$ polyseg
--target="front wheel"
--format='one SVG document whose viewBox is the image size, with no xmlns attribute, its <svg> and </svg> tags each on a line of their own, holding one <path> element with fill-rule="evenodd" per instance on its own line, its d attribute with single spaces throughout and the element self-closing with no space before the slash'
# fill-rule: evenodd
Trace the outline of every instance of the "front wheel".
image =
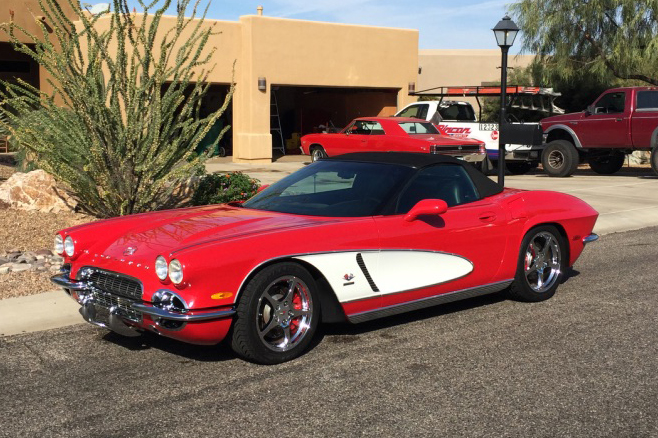
<svg viewBox="0 0 658 438">
<path fill-rule="evenodd" d="M 651 166 L 652 169 L 655 174 L 658 175 L 658 146 L 656 146 L 652 151 L 650 156 Z"/>
<path fill-rule="evenodd" d="M 537 302 L 549 299 L 555 294 L 557 288 L 561 282 L 567 265 L 566 245 L 563 238 L 555 227 L 547 225 L 534 228 L 528 232 L 522 241 L 515 278 L 510 288 L 511 297 L 520 301 Z"/>
<path fill-rule="evenodd" d="M 321 146 L 317 146 L 312 149 L 311 154 L 311 158 L 312 162 L 315 162 L 319 160 L 327 157 L 327 155 L 323 148 Z"/>
<path fill-rule="evenodd" d="M 239 301 L 236 311 L 237 316 L 233 326 L 231 337 L 231 346 L 237 354 L 248 360 L 263 364 L 274 364 L 291 360 L 302 354 L 309 345 L 316 330 L 320 317 L 320 302 L 315 281 L 306 269 L 295 263 L 279 263 L 265 268 L 249 281 Z"/>
<path fill-rule="evenodd" d="M 542 163 L 544 170 L 549 176 L 556 177 L 566 177 L 572 175 L 575 171 L 579 163 L 579 156 L 578 152 L 573 144 L 566 140 L 554 140 L 547 144 L 542 154 Z"/>
<path fill-rule="evenodd" d="M 623 166 L 625 161 L 625 154 L 620 152 L 615 151 L 604 155 L 592 156 L 588 158 L 588 163 L 591 169 L 598 174 L 607 175 L 613 174 L 620 170 Z"/>
</svg>

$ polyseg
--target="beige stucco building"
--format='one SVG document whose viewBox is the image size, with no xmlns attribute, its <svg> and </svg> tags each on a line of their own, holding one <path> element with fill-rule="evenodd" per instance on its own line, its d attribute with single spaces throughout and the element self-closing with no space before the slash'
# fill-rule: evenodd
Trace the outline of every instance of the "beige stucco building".
<svg viewBox="0 0 658 438">
<path fill-rule="evenodd" d="M 217 48 L 212 60 L 216 65 L 208 79 L 212 84 L 206 103 L 210 111 L 221 105 L 231 83 L 235 82 L 235 92 L 226 122 L 231 124 L 233 161 L 259 163 L 271 161 L 273 154 L 282 151 L 288 139 L 332 126 L 342 127 L 353 118 L 361 116 L 389 115 L 417 99 L 408 92 L 443 85 L 477 85 L 495 80 L 500 74 L 500 50 L 468 51 L 418 51 L 418 30 L 400 29 L 283 19 L 260 15 L 260 11 L 256 15 L 241 16 L 238 21 L 206 20 L 205 25 L 212 26 L 214 32 L 207 46 Z M 47 83 L 48 75 L 33 62 L 12 50 L 6 36 L 0 33 L 0 71 L 0 77 L 21 77 L 48 93 L 52 91 Z M 34 33 L 38 31 L 38 0 L 4 0 L 9 2 L 9 7 L 0 9 L 0 23 L 10 19 L 9 10 L 13 11 L 15 21 Z M 170 29 L 175 24 L 175 17 L 164 17 L 160 29 Z M 511 60 L 512 66 L 528 64 L 529 57 Z M 109 26 L 109 16 L 98 20 L 98 27 Z M 66 11 L 73 18 L 73 11 Z M 19 68 L 12 72 L 12 65 Z"/>
</svg>

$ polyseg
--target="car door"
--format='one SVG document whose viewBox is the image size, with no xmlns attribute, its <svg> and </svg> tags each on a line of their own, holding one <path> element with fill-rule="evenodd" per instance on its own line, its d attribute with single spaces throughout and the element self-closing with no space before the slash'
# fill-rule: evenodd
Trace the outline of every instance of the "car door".
<svg viewBox="0 0 658 438">
<path fill-rule="evenodd" d="M 601 96 L 593 106 L 593 110 L 591 114 L 587 114 L 582 118 L 583 127 L 579 129 L 579 136 L 582 144 L 588 147 L 615 147 L 630 146 L 630 138 L 629 134 L 630 120 L 628 107 L 631 99 L 627 99 L 626 92 L 622 91 L 611 91 Z"/>
<path fill-rule="evenodd" d="M 332 143 L 332 152 L 328 152 L 329 156 L 344 154 L 354 152 L 358 152 L 367 151 L 367 143 L 370 131 L 366 121 L 359 120 L 355 120 L 342 131 L 340 138 L 336 137 Z"/>
<path fill-rule="evenodd" d="M 380 234 L 381 250 L 375 266 L 371 270 L 372 280 L 382 295 L 382 307 L 394 306 L 411 301 L 424 299 L 446 293 L 487 286 L 497 282 L 496 276 L 504 256 L 507 242 L 507 219 L 504 211 L 498 203 L 488 199 L 480 199 L 476 188 L 464 168 L 460 165 L 440 164 L 421 170 L 409 184 L 402 190 L 391 215 L 374 217 Z M 405 220 L 405 214 L 419 201 L 424 199 L 444 199 L 449 206 L 447 211 L 439 216 L 423 216 L 410 222 Z"/>
</svg>

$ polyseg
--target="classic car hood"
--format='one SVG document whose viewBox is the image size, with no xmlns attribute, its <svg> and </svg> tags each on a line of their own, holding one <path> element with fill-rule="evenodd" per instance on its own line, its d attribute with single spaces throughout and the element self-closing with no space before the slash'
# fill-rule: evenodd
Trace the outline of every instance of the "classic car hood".
<svg viewBox="0 0 658 438">
<path fill-rule="evenodd" d="M 426 140 L 441 145 L 452 145 L 475 144 L 480 144 L 481 142 L 473 139 L 453 137 L 445 135 L 437 134 L 412 134 L 408 136 L 415 139 Z"/>
<path fill-rule="evenodd" d="M 170 212 L 154 213 L 144 216 L 142 220 L 135 222 L 135 226 L 111 243 L 101 252 L 106 256 L 119 259 L 130 259 L 136 262 L 143 260 L 150 263 L 158 254 L 167 254 L 179 249 L 206 242 L 227 240 L 275 230 L 280 231 L 287 229 L 318 225 L 324 223 L 326 219 L 306 217 L 226 206 L 219 207 L 184 210 L 177 214 Z"/>
</svg>

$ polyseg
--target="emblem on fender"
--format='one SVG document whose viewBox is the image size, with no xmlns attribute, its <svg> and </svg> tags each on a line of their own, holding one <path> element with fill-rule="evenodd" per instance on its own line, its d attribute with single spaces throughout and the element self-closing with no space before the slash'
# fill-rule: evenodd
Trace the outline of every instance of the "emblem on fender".
<svg viewBox="0 0 658 438">
<path fill-rule="evenodd" d="M 124 249 L 123 254 L 124 255 L 128 256 L 132 255 L 136 252 L 137 248 L 133 247 L 126 247 L 128 248 Z"/>
<path fill-rule="evenodd" d="M 349 281 L 353 279 L 354 277 L 354 275 L 350 273 L 351 274 L 345 274 L 343 277 L 343 278 L 345 281 Z"/>
</svg>

